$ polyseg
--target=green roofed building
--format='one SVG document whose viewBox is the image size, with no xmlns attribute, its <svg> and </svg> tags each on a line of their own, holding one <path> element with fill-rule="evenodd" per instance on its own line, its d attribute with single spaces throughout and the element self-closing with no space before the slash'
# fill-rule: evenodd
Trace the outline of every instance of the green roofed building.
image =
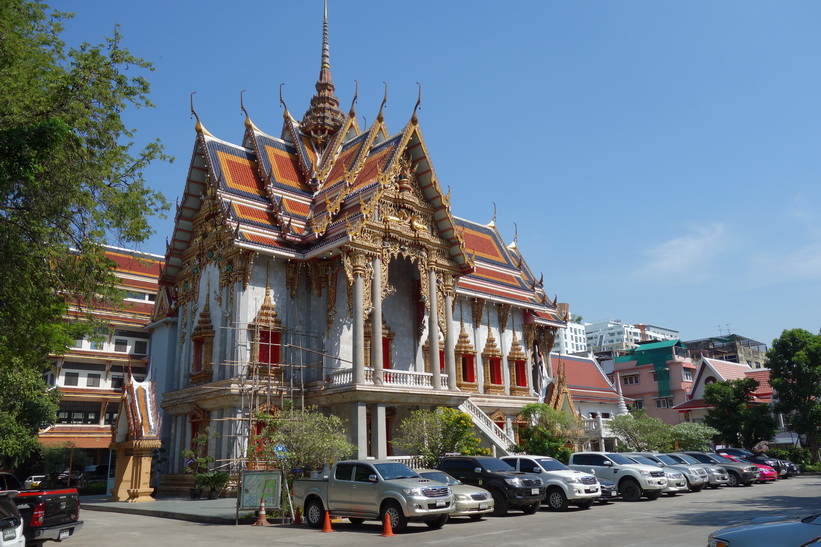
<svg viewBox="0 0 821 547">
<path fill-rule="evenodd" d="M 672 425 L 681 422 L 680 414 L 673 409 L 674 405 L 685 402 L 687 393 L 691 388 L 696 368 L 685 345 L 679 340 L 668 340 L 641 344 L 625 355 L 616 357 L 614 365 L 614 380 L 620 383 L 624 396 L 635 400 L 634 407 L 645 409 L 648 415 L 659 418 Z"/>
</svg>

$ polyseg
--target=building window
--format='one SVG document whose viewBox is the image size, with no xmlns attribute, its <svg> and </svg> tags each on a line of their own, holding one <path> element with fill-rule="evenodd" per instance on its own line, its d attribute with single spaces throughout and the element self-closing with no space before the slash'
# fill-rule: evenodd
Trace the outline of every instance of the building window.
<svg viewBox="0 0 821 547">
<path fill-rule="evenodd" d="M 143 355 L 147 354 L 148 341 L 135 341 L 133 353 L 139 355 Z"/>
<path fill-rule="evenodd" d="M 462 354 L 461 359 L 462 373 L 462 377 L 465 382 L 474 383 L 476 382 L 475 371 L 475 356 L 471 354 Z"/>
<path fill-rule="evenodd" d="M 611 418 L 611 414 L 608 412 L 603 412 L 602 414 L 602 418 L 605 419 L 607 419 Z"/>
<path fill-rule="evenodd" d="M 64 386 L 78 386 L 79 380 L 79 373 L 73 372 L 65 372 L 64 379 Z"/>
<path fill-rule="evenodd" d="M 113 424 L 116 420 L 118 414 L 116 409 L 114 410 L 107 410 L 106 412 L 104 421 L 105 425 L 109 425 Z"/>
<path fill-rule="evenodd" d="M 491 357 L 490 360 L 490 381 L 492 384 L 501 385 L 503 384 L 502 373 L 501 358 L 497 357 Z"/>
<path fill-rule="evenodd" d="M 626 375 L 628 376 L 623 376 L 622 379 L 624 385 L 633 385 L 638 384 L 640 383 L 640 379 L 639 375 Z"/>
<path fill-rule="evenodd" d="M 281 361 L 280 355 L 281 349 L 281 332 L 270 330 L 259 330 L 259 340 L 258 344 L 259 352 L 258 360 L 261 365 L 278 365 Z"/>
<path fill-rule="evenodd" d="M 632 405 L 635 410 L 640 410 L 644 408 L 643 401 L 641 400 L 637 400 L 633 402 L 633 405 Z"/>
<path fill-rule="evenodd" d="M 121 376 L 112 376 L 111 381 L 111 385 L 112 389 L 122 389 L 123 387 L 123 377 Z"/>
<path fill-rule="evenodd" d="M 192 369 L 192 371 L 196 373 L 202 371 L 203 365 L 203 353 L 204 343 L 203 339 L 198 339 L 193 342 Z"/>
<path fill-rule="evenodd" d="M 115 345 L 115 351 L 118 352 L 127 352 L 128 350 L 128 341 L 125 339 L 115 339 L 114 343 Z"/>
<path fill-rule="evenodd" d="M 652 372 L 651 374 L 652 378 L 653 381 L 656 382 L 658 381 L 658 377 L 656 372 Z"/>
<path fill-rule="evenodd" d="M 527 387 L 527 371 L 526 362 L 523 360 L 517 360 L 513 363 L 515 364 L 516 384 L 517 387 Z"/>
<path fill-rule="evenodd" d="M 692 371 L 688 369 L 683 369 L 683 373 L 682 371 L 684 381 L 692 381 Z"/>
<path fill-rule="evenodd" d="M 663 409 L 667 408 L 671 408 L 674 406 L 673 399 L 674 398 L 658 398 L 660 399 L 656 399 L 656 408 Z"/>
<path fill-rule="evenodd" d="M 100 387 L 101 374 L 88 374 L 87 379 L 87 387 Z"/>
<path fill-rule="evenodd" d="M 69 412 L 65 411 L 59 411 L 57 415 L 57 423 L 61 423 L 65 424 L 70 422 L 70 419 Z"/>
</svg>

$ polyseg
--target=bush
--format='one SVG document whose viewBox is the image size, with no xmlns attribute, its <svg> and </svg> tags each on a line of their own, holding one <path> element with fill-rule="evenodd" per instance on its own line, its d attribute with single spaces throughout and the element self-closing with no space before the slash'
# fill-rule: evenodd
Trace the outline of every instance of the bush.
<svg viewBox="0 0 821 547">
<path fill-rule="evenodd" d="M 87 482 L 83 487 L 78 488 L 78 492 L 81 496 L 88 495 L 103 495 L 107 493 L 106 491 L 107 481 L 95 481 L 93 482 Z"/>
<path fill-rule="evenodd" d="M 811 452 L 808 448 L 793 447 L 788 449 L 781 449 L 775 448 L 767 450 L 767 455 L 773 458 L 787 460 L 802 466 L 812 463 L 812 457 Z"/>
</svg>

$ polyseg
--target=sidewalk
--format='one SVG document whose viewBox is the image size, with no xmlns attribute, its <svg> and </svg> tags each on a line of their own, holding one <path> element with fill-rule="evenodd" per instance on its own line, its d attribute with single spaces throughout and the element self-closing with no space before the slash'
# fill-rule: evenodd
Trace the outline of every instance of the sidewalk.
<svg viewBox="0 0 821 547">
<path fill-rule="evenodd" d="M 156 501 L 136 503 L 116 502 L 108 501 L 106 495 L 81 496 L 81 510 L 125 513 L 211 524 L 226 524 L 235 525 L 237 498 L 227 498 L 192 500 L 184 497 L 164 496 L 155 496 Z M 241 510 L 239 524 L 250 524 L 256 521 L 256 511 Z M 280 524 L 282 519 L 269 517 L 268 521 L 272 524 Z"/>
</svg>

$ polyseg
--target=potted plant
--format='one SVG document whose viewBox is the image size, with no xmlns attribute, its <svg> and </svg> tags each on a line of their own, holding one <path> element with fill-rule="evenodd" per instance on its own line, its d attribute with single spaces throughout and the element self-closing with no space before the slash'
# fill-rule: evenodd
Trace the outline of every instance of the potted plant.
<svg viewBox="0 0 821 547">
<path fill-rule="evenodd" d="M 191 499 L 200 499 L 202 492 L 199 476 L 209 472 L 209 465 L 216 460 L 211 456 L 206 455 L 207 444 L 210 438 L 215 436 L 214 432 L 208 427 L 205 432 L 199 434 L 192 438 L 191 444 L 191 448 L 187 449 L 181 451 L 181 455 L 185 462 L 184 470 L 186 474 L 193 474 L 195 481 L 195 487 L 190 489 L 190 493 Z"/>
<path fill-rule="evenodd" d="M 198 474 L 195 478 L 196 487 L 202 489 L 209 488 L 209 499 L 213 499 L 217 497 L 229 482 L 230 478 L 228 473 L 224 471 L 211 470 L 203 473 Z"/>
</svg>

